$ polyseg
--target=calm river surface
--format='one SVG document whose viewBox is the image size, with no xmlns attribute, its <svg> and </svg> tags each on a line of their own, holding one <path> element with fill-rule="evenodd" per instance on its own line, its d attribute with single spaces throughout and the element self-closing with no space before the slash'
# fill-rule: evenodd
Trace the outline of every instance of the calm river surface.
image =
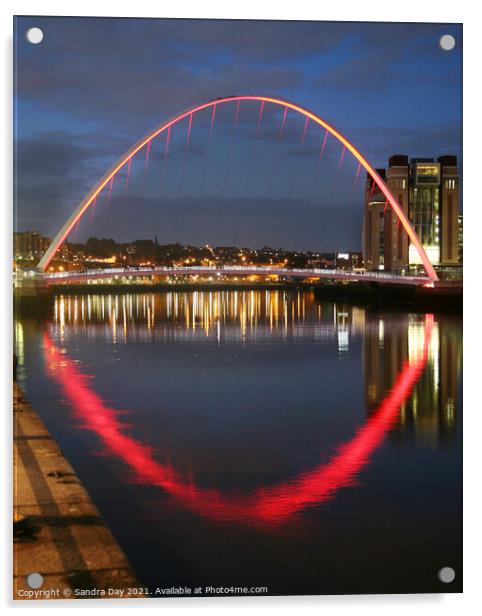
<svg viewBox="0 0 482 616">
<path fill-rule="evenodd" d="M 370 310 L 316 299 L 311 292 L 227 290 L 57 297 L 49 319 L 21 319 L 15 324 L 20 384 L 69 459 L 142 580 L 150 589 L 184 586 L 267 587 L 270 594 L 364 592 L 402 592 L 459 590 L 461 577 L 461 414 L 462 325 L 460 316 Z M 437 572 L 443 566 L 452 566 L 458 575 L 450 587 L 438 581 Z"/>
</svg>

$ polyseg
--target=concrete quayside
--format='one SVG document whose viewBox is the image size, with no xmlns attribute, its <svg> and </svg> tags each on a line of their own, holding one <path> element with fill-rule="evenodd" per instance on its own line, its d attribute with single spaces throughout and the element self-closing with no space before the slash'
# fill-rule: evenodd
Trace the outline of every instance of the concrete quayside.
<svg viewBox="0 0 482 616">
<path fill-rule="evenodd" d="M 14 490 L 13 507 L 14 522 L 13 555 L 13 599 L 57 599 L 135 597 L 141 585 L 131 565 L 58 445 L 36 412 L 27 400 L 18 384 L 13 382 L 13 486 Z"/>
</svg>

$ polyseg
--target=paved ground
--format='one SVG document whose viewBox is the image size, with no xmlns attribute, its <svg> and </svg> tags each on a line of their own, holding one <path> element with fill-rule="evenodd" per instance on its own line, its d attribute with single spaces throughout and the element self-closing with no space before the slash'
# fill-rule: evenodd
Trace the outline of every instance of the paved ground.
<svg viewBox="0 0 482 616">
<path fill-rule="evenodd" d="M 31 598 L 76 598 L 76 589 L 98 590 L 97 596 L 120 596 L 112 593 L 124 589 L 124 597 L 128 588 L 136 588 L 140 585 L 128 561 L 65 457 L 37 414 L 25 399 L 19 387 L 14 383 L 14 599 Z M 43 584 L 33 597 L 25 596 L 25 591 L 31 591 L 25 577 L 34 572 L 43 575 Z"/>
</svg>

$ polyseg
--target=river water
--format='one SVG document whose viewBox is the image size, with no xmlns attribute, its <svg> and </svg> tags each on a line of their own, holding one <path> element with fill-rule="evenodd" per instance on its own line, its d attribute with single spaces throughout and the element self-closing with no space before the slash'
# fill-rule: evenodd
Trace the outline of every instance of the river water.
<svg viewBox="0 0 482 616">
<path fill-rule="evenodd" d="M 150 591 L 180 586 L 217 588 L 215 595 L 237 586 L 262 594 L 459 591 L 461 587 L 461 549 L 462 325 L 460 316 L 375 310 L 317 299 L 312 292 L 275 290 L 174 291 L 169 293 L 57 296 L 49 318 L 21 319 L 15 325 L 20 384 L 65 453 L 142 580 Z M 454 568 L 457 577 L 449 586 L 438 581 L 437 572 L 446 565 Z"/>
</svg>

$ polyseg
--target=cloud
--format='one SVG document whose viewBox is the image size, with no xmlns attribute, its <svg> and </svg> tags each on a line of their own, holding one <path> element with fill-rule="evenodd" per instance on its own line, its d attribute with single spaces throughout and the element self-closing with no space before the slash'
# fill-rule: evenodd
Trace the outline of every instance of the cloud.
<svg viewBox="0 0 482 616">
<path fill-rule="evenodd" d="M 367 23 L 360 27 L 356 38 L 351 39 L 351 55 L 330 69 L 323 71 L 314 82 L 314 86 L 322 88 L 330 88 L 339 92 L 356 92 L 358 96 L 362 95 L 369 96 L 387 92 L 394 85 L 402 89 L 407 82 L 413 87 L 415 83 L 426 84 L 450 84 L 457 87 L 461 77 L 460 49 L 450 56 L 439 48 L 439 37 L 447 32 L 452 32 L 461 40 L 461 30 L 457 25 L 448 26 L 444 24 L 405 24 Z"/>
<path fill-rule="evenodd" d="M 322 74 L 313 84 L 321 89 L 330 88 L 339 92 L 349 92 L 365 93 L 368 95 L 379 94 L 387 91 L 393 81 L 397 79 L 397 72 L 393 65 L 393 54 L 382 55 L 366 54 L 360 57 L 351 58 L 342 64 Z"/>
<path fill-rule="evenodd" d="M 73 205 L 91 188 L 92 178 L 100 175 L 98 168 L 107 168 L 115 152 L 123 142 L 117 138 L 102 134 L 86 133 L 80 136 L 67 131 L 46 132 L 38 137 L 17 140 L 15 151 L 15 208 L 22 228 L 29 227 L 45 229 L 50 233 L 58 226 L 58 221 L 66 218 L 72 209 Z M 26 221 L 23 217 L 29 212 Z"/>
<path fill-rule="evenodd" d="M 405 154 L 411 157 L 436 157 L 447 154 L 461 155 L 459 144 L 461 144 L 461 123 L 454 121 L 446 123 L 441 123 L 418 127 L 397 127 L 376 125 L 360 127 L 352 131 L 354 143 L 363 143 L 363 152 L 375 166 L 386 166 L 390 155 L 396 153 Z"/>
<path fill-rule="evenodd" d="M 304 81 L 303 74 L 298 70 L 288 67 L 249 66 L 242 64 L 223 64 L 215 67 L 205 66 L 193 68 L 187 66 L 159 64 L 154 71 L 149 67 L 114 65 L 107 63 L 95 67 L 80 67 L 78 61 L 59 63 L 52 67 L 44 67 L 37 61 L 31 60 L 23 66 L 18 81 L 17 95 L 25 101 L 30 101 L 50 113 L 57 112 L 95 121 L 113 127 L 128 123 L 132 129 L 143 130 L 147 124 L 159 120 L 161 114 L 165 117 L 193 103 L 213 99 L 221 94 L 246 93 L 260 91 L 276 92 L 301 87 Z"/>
</svg>

